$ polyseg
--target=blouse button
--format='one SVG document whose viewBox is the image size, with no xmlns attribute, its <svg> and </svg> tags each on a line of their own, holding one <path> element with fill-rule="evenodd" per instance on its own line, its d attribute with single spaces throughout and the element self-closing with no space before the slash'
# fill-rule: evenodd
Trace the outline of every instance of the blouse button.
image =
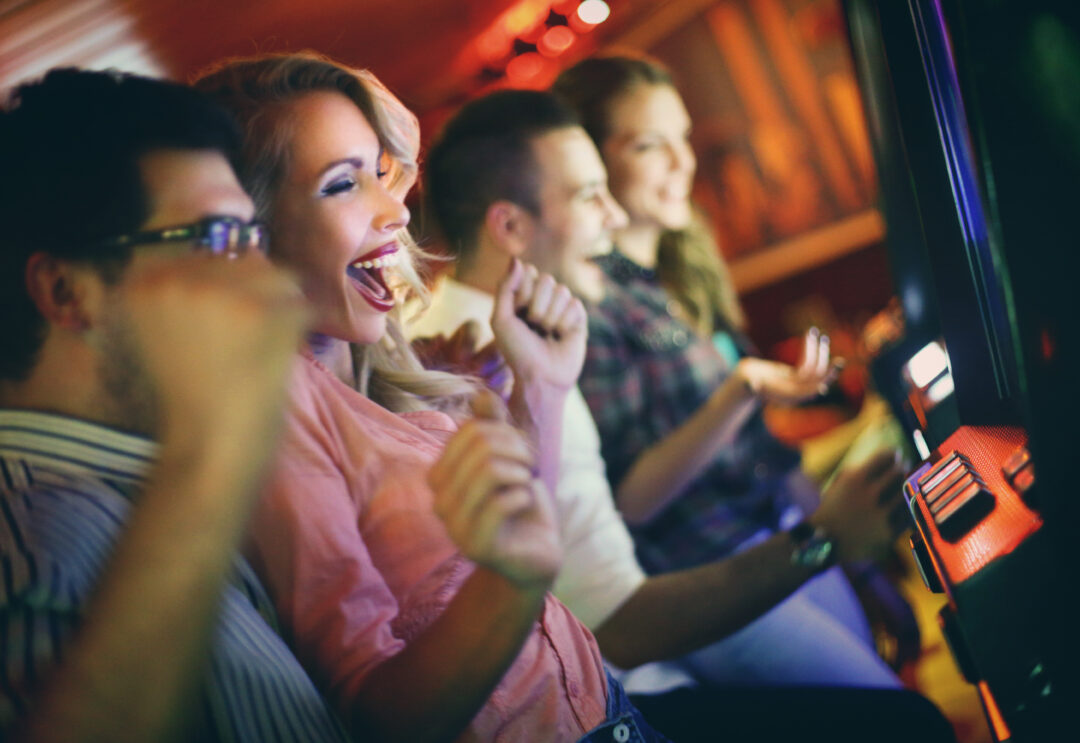
<svg viewBox="0 0 1080 743">
<path fill-rule="evenodd" d="M 686 343 L 687 339 L 687 334 L 684 330 L 680 329 L 676 329 L 673 334 L 673 339 L 674 343 L 678 346 L 682 346 Z"/>
<path fill-rule="evenodd" d="M 666 306 L 666 310 L 669 315 L 673 317 L 677 316 L 678 310 L 678 303 L 673 299 L 667 301 Z"/>
<path fill-rule="evenodd" d="M 618 723 L 613 729 L 613 739 L 619 743 L 626 743 L 630 738 L 630 728 L 624 723 Z"/>
</svg>

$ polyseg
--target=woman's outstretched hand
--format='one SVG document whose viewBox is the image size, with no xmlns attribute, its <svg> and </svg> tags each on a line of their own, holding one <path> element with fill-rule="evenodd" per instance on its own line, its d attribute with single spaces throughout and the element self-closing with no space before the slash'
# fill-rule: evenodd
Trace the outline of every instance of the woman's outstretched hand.
<svg viewBox="0 0 1080 743">
<path fill-rule="evenodd" d="M 735 372 L 751 390 L 766 402 L 785 404 L 796 404 L 825 393 L 835 380 L 843 365 L 841 360 L 830 358 L 830 344 L 829 337 L 812 327 L 805 336 L 803 359 L 797 368 L 783 363 L 748 357 L 739 361 Z"/>
</svg>

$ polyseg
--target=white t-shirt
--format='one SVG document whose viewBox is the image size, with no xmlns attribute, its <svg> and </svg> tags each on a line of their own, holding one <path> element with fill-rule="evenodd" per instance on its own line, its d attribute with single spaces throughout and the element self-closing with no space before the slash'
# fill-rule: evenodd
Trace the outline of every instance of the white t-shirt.
<svg viewBox="0 0 1080 743">
<path fill-rule="evenodd" d="M 596 629 L 637 590 L 645 580 L 645 574 L 635 558 L 632 539 L 615 507 L 600 451 L 598 431 L 583 397 L 576 385 L 566 399 L 556 500 L 560 531 L 564 548 L 563 567 L 551 591 L 590 629 Z M 406 327 L 409 339 L 453 334 L 464 322 L 475 320 L 481 330 L 478 341 L 480 347 L 494 340 L 489 321 L 495 303 L 493 296 L 446 277 L 435 286 L 431 306 Z"/>
</svg>

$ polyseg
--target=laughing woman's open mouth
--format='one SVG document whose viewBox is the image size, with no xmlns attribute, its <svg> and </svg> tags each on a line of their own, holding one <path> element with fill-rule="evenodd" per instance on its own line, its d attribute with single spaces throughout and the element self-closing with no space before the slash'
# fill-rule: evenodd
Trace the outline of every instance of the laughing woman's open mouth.
<svg viewBox="0 0 1080 743">
<path fill-rule="evenodd" d="M 365 254 L 348 266 L 347 273 L 363 298 L 375 309 L 381 312 L 387 312 L 394 307 L 394 297 L 387 284 L 384 269 L 394 266 L 399 262 L 398 247 L 396 243 L 378 248 Z"/>
</svg>

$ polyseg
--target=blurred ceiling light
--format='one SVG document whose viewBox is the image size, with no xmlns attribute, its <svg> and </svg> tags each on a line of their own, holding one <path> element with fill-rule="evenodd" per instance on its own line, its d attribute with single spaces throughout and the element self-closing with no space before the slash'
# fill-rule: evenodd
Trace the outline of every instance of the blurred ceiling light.
<svg viewBox="0 0 1080 743">
<path fill-rule="evenodd" d="M 607 3 L 602 0 L 584 0 L 577 9 L 576 13 L 579 18 L 586 23 L 594 25 L 598 24 L 606 20 L 610 14 L 610 9 Z"/>
<path fill-rule="evenodd" d="M 550 0 L 523 0 L 503 13 L 501 18 L 503 27 L 509 35 L 514 36 L 530 31 L 544 22 L 550 10 Z"/>
<path fill-rule="evenodd" d="M 507 66 L 506 71 L 507 80 L 512 87 L 538 89 L 546 88 L 553 81 L 558 69 L 556 65 L 536 52 L 528 52 L 512 58 Z"/>
<path fill-rule="evenodd" d="M 487 30 L 477 38 L 476 47 L 481 59 L 488 64 L 494 64 L 503 60 L 510 54 L 513 44 L 513 37 L 505 33 L 501 27 L 496 26 Z"/>
<path fill-rule="evenodd" d="M 542 21 L 531 28 L 519 34 L 517 38 L 524 42 L 531 44 L 538 44 L 539 40 L 548 29 L 548 26 Z"/>
<path fill-rule="evenodd" d="M 595 28 L 596 24 L 588 23 L 582 20 L 580 16 L 574 11 L 567 19 L 568 26 L 578 34 L 586 34 L 590 32 Z"/>
<path fill-rule="evenodd" d="M 541 54 L 548 57 L 556 57 L 566 51 L 573 44 L 576 39 L 576 35 L 571 29 L 566 26 L 555 26 L 548 29 L 541 38 L 538 44 L 538 49 Z"/>
</svg>

